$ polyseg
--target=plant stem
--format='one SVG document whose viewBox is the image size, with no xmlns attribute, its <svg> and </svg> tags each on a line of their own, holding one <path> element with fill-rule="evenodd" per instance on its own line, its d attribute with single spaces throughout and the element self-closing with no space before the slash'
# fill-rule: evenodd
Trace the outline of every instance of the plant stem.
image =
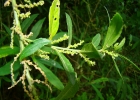
<svg viewBox="0 0 140 100">
<path fill-rule="evenodd" d="M 51 47 L 54 48 L 61 50 L 66 50 L 71 51 L 80 52 L 81 50 L 72 49 L 60 47 L 54 46 Z"/>
<path fill-rule="evenodd" d="M 12 0 L 11 2 L 12 2 L 13 11 L 14 13 L 14 17 L 16 24 L 20 30 L 21 32 L 21 28 L 19 19 L 16 9 L 17 9 L 16 4 L 17 6 L 16 0 Z"/>
<path fill-rule="evenodd" d="M 30 93 L 31 91 L 34 96 L 35 100 L 39 100 L 39 98 L 36 92 L 36 89 L 33 84 L 33 80 L 31 76 L 29 71 L 29 67 L 26 63 L 26 67 L 27 65 L 28 67 L 26 70 L 26 77 L 28 81 L 29 85 L 31 89 Z"/>
<path fill-rule="evenodd" d="M 20 54 L 22 52 L 25 47 L 24 48 L 24 44 L 22 40 L 24 39 L 24 34 L 23 36 L 22 29 L 21 28 L 19 18 L 17 10 L 18 12 L 18 10 L 16 6 L 17 6 L 16 0 L 11 0 L 14 14 L 15 24 L 15 28 L 17 28 L 18 32 L 16 33 L 18 33 L 20 38 L 19 42 L 20 46 Z M 37 93 L 36 94 L 36 89 L 33 84 L 33 79 L 30 74 L 29 69 L 29 67 L 26 63 L 26 67 L 27 65 L 28 67 L 26 70 L 26 77 L 28 81 L 29 85 L 31 89 L 30 93 L 31 91 L 34 96 L 35 100 L 39 100 Z"/>
</svg>

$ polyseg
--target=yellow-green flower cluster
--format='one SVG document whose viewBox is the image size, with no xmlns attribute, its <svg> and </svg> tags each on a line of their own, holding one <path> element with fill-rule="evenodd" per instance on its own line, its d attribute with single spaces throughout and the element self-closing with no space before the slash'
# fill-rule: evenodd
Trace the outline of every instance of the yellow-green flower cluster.
<svg viewBox="0 0 140 100">
<path fill-rule="evenodd" d="M 114 51 L 109 52 L 108 50 L 101 50 L 101 52 L 105 53 L 113 57 L 113 58 L 118 57 L 118 54 L 113 52 Z"/>
<path fill-rule="evenodd" d="M 31 3 L 31 1 L 29 0 L 23 0 L 27 3 Z"/>
<path fill-rule="evenodd" d="M 49 56 L 47 55 L 50 53 L 42 50 L 38 50 L 37 54 L 42 58 L 47 59 L 45 60 L 49 60 Z"/>
<path fill-rule="evenodd" d="M 11 40 L 10 47 L 13 48 L 13 42 L 14 38 L 13 40 L 14 36 L 14 33 L 17 33 L 20 37 L 20 38 L 26 46 L 27 44 L 28 46 L 29 41 L 30 42 L 32 41 L 28 39 L 29 37 L 33 35 L 33 33 L 31 31 L 28 35 L 24 35 L 21 30 L 18 26 L 17 27 L 14 19 L 13 23 L 13 27 L 11 27 L 12 32 L 11 35 Z"/>
<path fill-rule="evenodd" d="M 85 61 L 86 62 L 90 65 L 94 66 L 95 64 L 95 62 L 90 60 L 90 59 L 83 55 L 84 54 L 79 53 L 79 54 Z"/>
<path fill-rule="evenodd" d="M 40 2 L 34 3 L 36 2 L 32 3 L 31 3 L 28 1 L 26 0 L 28 3 L 29 2 L 29 3 L 30 4 L 24 4 L 26 5 L 21 4 L 17 5 L 17 7 L 24 8 L 33 8 L 38 6 L 42 6 L 44 3 L 44 1 L 42 0 L 38 1 Z"/>
<path fill-rule="evenodd" d="M 10 46 L 13 50 L 13 48 L 14 36 L 14 31 L 12 31 L 11 36 L 11 41 Z"/>
<path fill-rule="evenodd" d="M 4 7 L 9 6 L 11 1 L 12 0 L 6 0 L 5 4 L 4 2 Z"/>
<path fill-rule="evenodd" d="M 69 35 L 68 37 L 65 33 L 64 36 L 59 38 L 58 40 L 55 40 L 50 43 L 53 44 L 61 42 L 68 39 L 69 37 Z"/>
<path fill-rule="evenodd" d="M 80 43 L 77 43 L 73 45 L 70 45 L 66 48 L 76 48 L 84 43 L 84 41 L 82 40 L 80 40 Z"/>
<path fill-rule="evenodd" d="M 30 17 L 30 13 L 31 15 L 30 11 L 28 12 L 19 14 L 19 16 L 22 20 L 23 19 Z"/>
<path fill-rule="evenodd" d="M 46 76 L 44 72 L 45 71 L 42 71 L 40 67 L 39 67 L 35 64 L 34 64 L 29 60 L 25 60 L 21 62 L 21 65 L 22 63 L 24 68 L 22 76 L 18 79 L 20 80 L 15 81 L 14 79 L 13 68 L 11 68 L 12 72 L 10 73 L 12 73 L 12 77 L 13 85 L 7 89 L 11 89 L 12 88 L 20 82 L 22 82 L 24 91 L 26 92 L 31 99 L 31 100 L 35 100 L 33 95 L 32 94 L 34 88 L 35 90 L 34 84 L 33 86 L 34 82 L 41 83 L 47 86 L 50 90 L 51 91 L 52 91 L 51 87 L 48 85 Z M 45 80 L 43 81 L 36 79 L 34 79 L 30 76 L 29 71 L 31 71 L 30 66 L 32 66 L 41 73 Z M 27 84 L 25 81 L 27 79 L 29 84 L 28 84 L 28 88 L 26 84 Z M 15 60 L 14 61 L 18 60 L 17 59 L 17 57 L 19 57 L 19 55 L 13 59 Z M 10 65 L 13 66 L 13 63 Z"/>
<path fill-rule="evenodd" d="M 56 48 L 53 46 L 52 48 L 57 51 L 67 54 L 69 54 L 73 56 L 73 55 L 78 54 L 78 50 L 76 50 L 68 49 L 70 50 L 66 49 L 68 50 L 64 49 L 60 49 Z"/>
<path fill-rule="evenodd" d="M 55 51 L 62 52 L 63 53 L 72 55 L 72 56 L 76 54 L 79 54 L 85 61 L 86 62 L 91 65 L 93 65 L 91 66 L 95 65 L 95 62 L 92 61 L 88 58 L 82 54 L 81 55 L 80 50 L 73 49 L 65 48 L 60 47 L 52 46 L 52 49 L 57 50 Z"/>
</svg>

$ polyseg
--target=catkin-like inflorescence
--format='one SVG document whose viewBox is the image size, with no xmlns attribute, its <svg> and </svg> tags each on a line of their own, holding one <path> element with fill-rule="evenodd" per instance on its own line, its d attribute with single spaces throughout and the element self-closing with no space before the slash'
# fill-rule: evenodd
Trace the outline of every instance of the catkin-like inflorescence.
<svg viewBox="0 0 140 100">
<path fill-rule="evenodd" d="M 66 48 L 76 48 L 84 43 L 84 40 L 80 40 L 80 42 L 78 43 L 73 44 L 75 45 L 70 45 Z"/>
<path fill-rule="evenodd" d="M 32 3 L 29 2 L 29 4 L 24 4 L 26 5 L 21 4 L 17 5 L 17 7 L 24 8 L 32 8 L 36 7 L 41 6 L 45 3 L 44 2 L 43 0 L 38 1 L 40 2 L 34 3 L 36 2 Z"/>
<path fill-rule="evenodd" d="M 102 48 L 101 52 L 105 53 L 111 56 L 115 59 L 117 56 L 118 58 L 118 54 L 112 51 L 111 52 L 107 50 L 103 50 Z"/>
<path fill-rule="evenodd" d="M 48 54 L 50 54 L 50 53 L 42 50 L 38 50 L 37 55 L 44 59 L 49 60 L 49 58 Z"/>
<path fill-rule="evenodd" d="M 79 53 L 79 54 L 84 60 L 86 62 L 90 65 L 94 66 L 95 64 L 95 62 L 90 60 L 90 59 L 83 55 L 84 54 Z"/>
<path fill-rule="evenodd" d="M 12 0 L 6 0 L 4 4 L 4 7 L 9 6 L 11 1 Z"/>
<path fill-rule="evenodd" d="M 64 34 L 63 37 L 61 37 L 58 39 L 51 42 L 51 44 L 55 44 L 63 41 L 68 39 L 70 37 L 68 35 Z"/>
</svg>

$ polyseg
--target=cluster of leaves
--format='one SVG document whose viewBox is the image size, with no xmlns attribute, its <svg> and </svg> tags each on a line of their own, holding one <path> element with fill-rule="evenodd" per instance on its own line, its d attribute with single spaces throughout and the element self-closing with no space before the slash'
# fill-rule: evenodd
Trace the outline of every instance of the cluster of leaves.
<svg viewBox="0 0 140 100">
<path fill-rule="evenodd" d="M 59 0 L 54 0 L 50 9 L 49 16 L 49 31 L 43 28 L 43 23 L 45 22 L 45 18 L 38 21 L 33 25 L 34 21 L 38 16 L 38 14 L 31 15 L 30 18 L 23 20 L 21 24 L 22 32 L 27 34 L 29 30 L 34 33 L 29 39 L 34 40 L 28 44 L 21 53 L 18 61 L 15 62 L 13 69 L 16 80 L 21 74 L 23 69 L 20 61 L 26 59 L 30 59 L 41 68 L 44 72 L 50 84 L 51 84 L 55 87 L 52 94 L 44 85 L 34 83 L 38 91 L 40 91 L 39 96 L 40 99 L 45 99 L 60 100 L 67 99 L 71 98 L 75 100 L 88 100 L 92 99 L 97 100 L 103 100 L 105 99 L 110 100 L 121 99 L 119 100 L 130 99 L 137 99 L 140 97 L 139 92 L 139 71 L 139 67 L 132 62 L 132 61 L 125 57 L 120 54 L 121 53 L 131 58 L 135 61 L 138 59 L 131 57 L 131 52 L 129 56 L 128 54 L 130 51 L 125 47 L 123 47 L 127 39 L 121 37 L 123 27 L 126 27 L 124 33 L 130 31 L 126 26 L 130 27 L 131 25 L 135 25 L 133 20 L 127 21 L 130 23 L 126 23 L 128 15 L 124 12 L 129 5 L 129 4 L 133 3 L 133 0 L 129 0 L 126 2 L 122 0 L 117 1 L 113 1 L 106 0 L 102 2 L 99 0 L 95 3 L 91 0 L 83 0 L 80 2 L 76 0 L 72 3 L 68 0 L 66 4 L 68 14 L 66 14 L 66 19 L 68 32 L 62 31 L 56 34 L 59 26 L 59 10 L 56 5 L 59 5 Z M 1 89 L 3 89 L 4 83 L 12 82 L 9 76 L 11 73 L 10 65 L 12 64 L 14 55 L 18 54 L 20 50 L 19 43 L 19 39 L 17 35 L 14 36 L 14 48 L 12 49 L 9 47 L 11 30 L 4 23 L 0 25 L 2 25 L 6 31 L 2 30 L 1 31 L 0 46 L 1 44 L 0 53 L 0 77 Z M 65 50 L 69 50 L 66 45 L 70 46 L 75 41 L 80 41 L 80 39 L 84 39 L 85 41 L 90 43 L 85 43 L 78 52 L 79 53 L 96 61 L 96 65 L 92 67 L 89 64 L 85 63 L 86 59 L 82 59 L 76 56 L 72 56 L 62 54 Z M 140 43 L 139 41 L 139 37 L 135 36 L 137 34 L 133 34 L 134 28 L 130 36 L 126 35 L 125 37 L 129 37 L 129 45 L 131 45 L 133 50 L 139 52 L 138 48 Z M 58 51 L 56 50 L 56 46 L 52 46 L 51 42 L 60 39 L 65 33 L 69 36 L 68 43 L 61 44 L 61 47 L 57 47 Z M 38 57 L 42 52 L 37 51 L 39 50 L 49 52 L 50 59 Z M 42 79 L 42 77 L 39 73 L 32 69 L 32 77 L 39 79 Z M 117 10 L 122 14 L 122 16 L 117 12 L 110 21 L 109 14 L 113 15 L 112 11 Z M 48 35 L 42 32 L 46 32 L 50 35 L 49 39 L 43 38 L 37 38 L 43 36 L 47 37 Z M 60 23 L 60 30 L 64 28 L 65 31 L 65 25 Z M 82 14 L 86 11 L 82 7 L 85 6 L 88 14 Z M 107 20 L 109 18 L 109 26 L 107 29 Z M 26 100 L 26 94 L 20 93 L 22 94 L 21 99 L 23 95 Z M 119 38 L 122 39 L 118 44 L 117 42 Z M 114 5 L 110 5 L 112 1 L 115 2 Z M 139 12 L 133 17 L 139 16 Z M 93 4 L 96 5 L 94 9 L 92 6 Z M 112 6 L 117 7 L 112 10 Z M 125 25 L 124 26 L 123 22 L 122 18 L 123 17 Z M 72 21 L 74 27 L 72 30 Z M 132 27 L 138 28 L 138 25 Z M 95 35 L 92 33 L 95 29 Z M 46 0 L 44 1 L 51 2 L 50 0 Z M 128 6 L 123 6 L 123 3 L 127 5 Z M 77 3 L 81 3 L 78 7 Z M 117 5 L 121 3 L 121 7 Z M 106 13 L 102 9 L 106 9 Z M 94 15 L 96 10 L 96 18 Z M 92 24 L 96 21 L 96 25 Z M 1 96 L 1 100 L 5 97 Z M 92 9 L 95 12 L 91 13 Z M 105 7 L 99 5 L 104 4 L 104 6 Z M 45 7 L 40 10 L 46 9 Z M 110 3 L 107 6 L 106 3 Z M 77 50 L 76 48 L 71 50 Z M 62 90 L 59 94 L 59 90 Z M 108 13 L 108 17 L 104 16 L 107 15 Z M 139 8 L 133 6 L 137 9 Z M 62 45 L 64 46 L 62 49 Z M 54 90 L 57 88 L 58 90 Z M 71 65 L 70 60 L 72 63 Z"/>
</svg>

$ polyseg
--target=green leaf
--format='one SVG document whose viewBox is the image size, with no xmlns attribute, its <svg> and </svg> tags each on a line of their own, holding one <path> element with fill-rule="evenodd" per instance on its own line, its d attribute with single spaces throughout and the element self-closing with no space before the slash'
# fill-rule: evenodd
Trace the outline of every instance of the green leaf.
<svg viewBox="0 0 140 100">
<path fill-rule="evenodd" d="M 99 78 L 91 82 L 90 84 L 97 84 L 103 82 L 109 81 L 109 79 L 104 77 L 100 78 Z"/>
<path fill-rule="evenodd" d="M 8 36 L 4 36 L 0 38 L 0 46 L 6 38 Z"/>
<path fill-rule="evenodd" d="M 6 63 L 4 66 L 0 67 L 0 76 L 2 76 L 7 75 L 11 73 L 11 67 L 10 67 L 12 62 L 14 61 L 9 61 L 11 62 Z M 21 65 L 19 61 L 16 61 L 13 66 L 13 71 L 15 71 L 19 69 Z"/>
<path fill-rule="evenodd" d="M 35 64 L 36 63 L 42 70 L 42 72 L 43 70 L 49 82 L 53 85 L 58 89 L 60 90 L 64 89 L 64 87 L 62 83 L 54 73 L 49 69 L 41 63 L 40 64 L 39 60 L 35 59 L 37 58 L 32 57 Z"/>
<path fill-rule="evenodd" d="M 70 17 L 67 13 L 65 13 L 66 15 L 66 19 L 68 30 L 68 35 L 69 37 L 68 42 L 68 46 L 71 45 L 72 37 L 72 21 Z"/>
<path fill-rule="evenodd" d="M 46 45 L 50 44 L 50 40 L 44 38 L 40 38 L 35 40 L 34 41 L 24 48 L 24 49 L 21 53 L 20 57 L 20 61 L 26 57 L 31 55 L 37 51 L 38 50 L 45 45 Z"/>
<path fill-rule="evenodd" d="M 98 46 L 101 40 L 101 35 L 100 34 L 96 34 L 92 39 L 92 43 L 96 48 Z"/>
<path fill-rule="evenodd" d="M 69 60 L 61 53 L 57 51 L 56 52 L 60 59 L 62 63 L 68 77 L 70 82 L 73 84 L 75 84 L 76 80 L 74 69 L 71 64 Z"/>
<path fill-rule="evenodd" d="M 119 13 L 116 13 L 113 17 L 109 26 L 106 37 L 105 38 L 103 46 L 103 49 L 107 49 L 109 47 L 114 43 L 115 43 L 120 36 L 123 28 L 123 22 L 122 18 Z"/>
<path fill-rule="evenodd" d="M 43 23 L 44 22 L 46 18 L 42 18 L 44 19 L 39 20 L 33 27 L 31 30 L 32 33 L 33 31 L 33 35 L 29 38 L 32 39 L 36 39 L 36 38 L 39 34 L 42 27 Z"/>
<path fill-rule="evenodd" d="M 92 58 L 99 58 L 100 60 L 101 56 L 101 53 L 99 52 L 98 51 L 94 46 L 92 43 L 88 43 L 83 46 L 81 51 L 79 51 L 83 54 L 87 55 L 87 57 Z"/>
<path fill-rule="evenodd" d="M 133 44 L 132 49 L 132 50 L 136 49 L 136 46 L 137 48 L 140 44 L 140 39 L 138 40 Z"/>
<path fill-rule="evenodd" d="M 39 14 L 34 14 L 30 16 L 31 17 L 26 19 L 22 22 L 21 27 L 23 32 L 26 32 L 29 27 L 33 22 L 35 19 Z"/>
<path fill-rule="evenodd" d="M 114 65 L 118 73 L 122 79 L 123 81 L 123 78 L 117 65 L 113 57 L 112 58 L 112 59 L 114 63 Z"/>
<path fill-rule="evenodd" d="M 83 92 L 81 98 L 81 100 L 88 100 L 87 93 L 88 92 Z"/>
<path fill-rule="evenodd" d="M 19 48 L 17 47 L 12 48 L 14 49 L 10 48 L 10 46 L 3 46 L 5 47 L 1 47 L 0 50 L 0 58 L 5 57 L 9 55 L 17 54 L 19 52 Z"/>
<path fill-rule="evenodd" d="M 0 78 L 7 82 L 11 82 L 11 78 L 7 77 L 8 76 L 4 76 Z"/>
<path fill-rule="evenodd" d="M 57 55 L 55 51 L 55 50 L 48 46 L 49 47 L 45 46 L 40 49 L 47 52 L 48 52 L 54 55 Z"/>
<path fill-rule="evenodd" d="M 70 98 L 72 98 L 78 90 L 79 88 L 79 83 L 77 82 L 74 83 L 76 84 L 72 84 L 70 81 L 61 92 L 55 99 L 56 100 L 62 100 Z"/>
<path fill-rule="evenodd" d="M 130 63 L 137 69 L 140 71 L 140 68 L 134 63 L 129 59 L 128 58 L 124 56 L 119 54 L 120 57 L 126 60 Z"/>
<path fill-rule="evenodd" d="M 11 31 L 9 27 L 8 27 L 4 24 L 2 24 L 4 27 L 7 33 L 10 35 L 12 31 Z"/>
<path fill-rule="evenodd" d="M 66 32 L 58 32 L 53 38 L 52 40 L 57 40 L 64 36 L 64 34 L 69 34 Z"/>
<path fill-rule="evenodd" d="M 116 50 L 119 50 L 124 46 L 125 42 L 125 38 L 124 37 L 120 43 L 116 43 L 114 46 L 115 51 Z"/>
<path fill-rule="evenodd" d="M 123 82 L 121 78 L 117 83 L 117 96 L 121 90 L 121 89 L 123 85 Z"/>
<path fill-rule="evenodd" d="M 52 39 L 55 35 L 57 32 L 59 27 L 59 23 L 60 11 L 60 1 L 58 0 L 54 0 L 52 3 L 52 4 L 49 11 L 49 35 L 50 35 L 49 39 L 52 40 Z"/>
<path fill-rule="evenodd" d="M 100 92 L 98 88 L 93 85 L 92 86 L 95 91 L 96 91 L 97 95 L 100 99 L 100 100 L 104 100 L 104 99 L 101 92 Z"/>
<path fill-rule="evenodd" d="M 39 61 L 44 64 L 48 66 L 52 66 L 56 68 L 62 69 L 63 71 L 63 68 L 59 63 L 54 60 L 50 59 L 48 60 L 40 58 L 38 58 Z"/>
</svg>

